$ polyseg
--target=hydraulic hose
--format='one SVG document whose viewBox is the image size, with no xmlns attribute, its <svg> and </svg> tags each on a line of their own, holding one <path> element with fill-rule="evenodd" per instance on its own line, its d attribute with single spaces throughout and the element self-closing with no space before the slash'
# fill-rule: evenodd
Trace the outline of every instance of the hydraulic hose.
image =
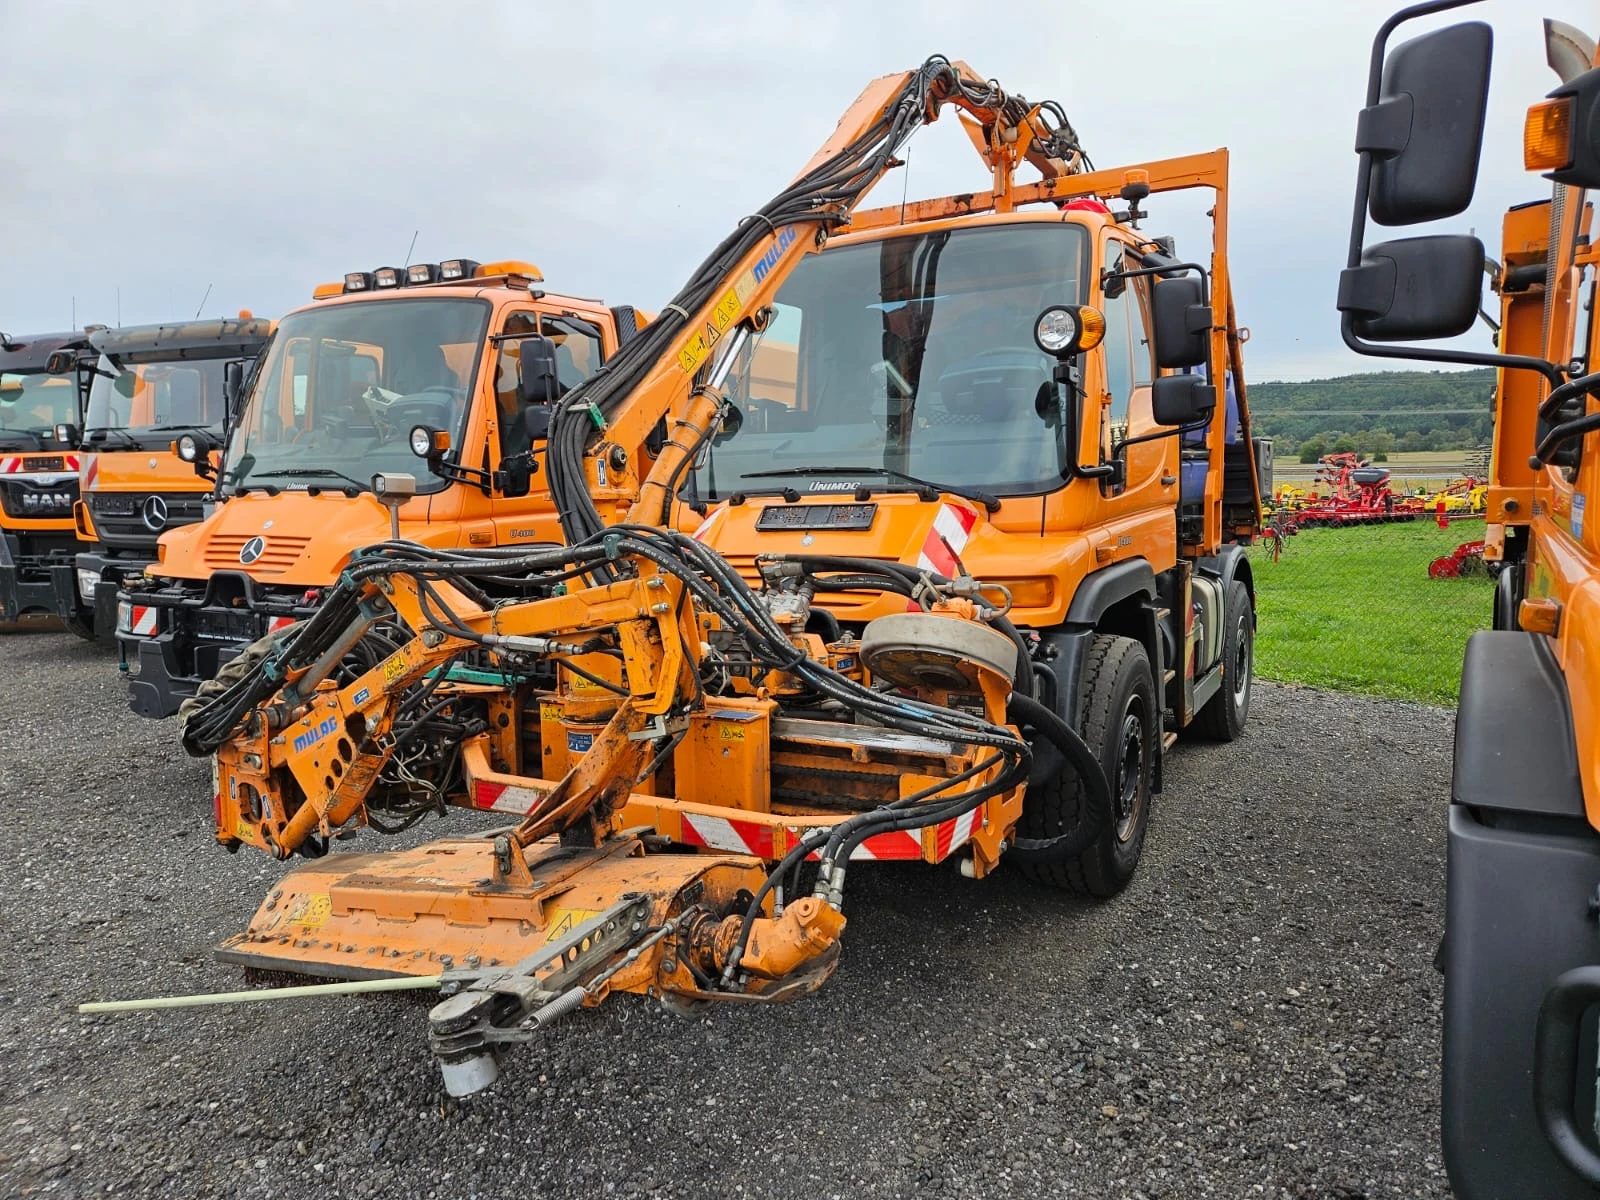
<svg viewBox="0 0 1600 1200">
<path fill-rule="evenodd" d="M 1060 863 L 1075 858 L 1088 849 L 1111 819 L 1112 807 L 1109 785 L 1103 767 L 1082 736 L 1056 713 L 1038 701 L 1014 691 L 1008 702 L 1008 717 L 1019 727 L 1032 729 L 1058 749 L 1079 778 L 1082 790 L 1083 810 L 1077 825 L 1065 833 L 1049 838 L 1015 838 L 1006 856 L 1017 863 L 1032 864 Z"/>
</svg>

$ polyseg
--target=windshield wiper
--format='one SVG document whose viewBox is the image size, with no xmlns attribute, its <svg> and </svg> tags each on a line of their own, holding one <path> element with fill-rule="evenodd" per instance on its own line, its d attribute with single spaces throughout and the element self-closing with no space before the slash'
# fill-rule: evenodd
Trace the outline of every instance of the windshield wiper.
<svg viewBox="0 0 1600 1200">
<path fill-rule="evenodd" d="M 0 443 L 13 439 L 30 439 L 36 449 L 44 450 L 44 439 L 40 433 L 27 429 L 0 429 Z"/>
<path fill-rule="evenodd" d="M 209 432 L 218 428 L 217 424 L 186 423 L 188 424 L 173 424 L 144 427 L 143 432 L 153 433 L 186 431 Z"/>
<path fill-rule="evenodd" d="M 899 481 L 917 489 L 925 500 L 934 500 L 940 492 L 962 497 L 981 504 L 991 513 L 998 511 L 1001 503 L 996 496 L 985 491 L 926 480 L 895 469 L 879 466 L 814 466 L 783 468 L 744 473 L 739 477 L 744 479 L 814 475 L 845 475 L 868 474 Z"/>
<path fill-rule="evenodd" d="M 86 442 L 98 443 L 105 440 L 110 434 L 115 434 L 124 439 L 124 444 L 132 448 L 138 449 L 142 447 L 137 437 L 124 428 L 120 427 L 100 427 L 85 431 L 84 437 Z"/>
<path fill-rule="evenodd" d="M 337 478 L 342 479 L 359 491 L 371 491 L 370 484 L 361 482 L 335 469 L 322 467 L 303 467 L 299 468 L 273 469 L 259 472 L 251 478 L 258 479 L 264 476 L 292 478 Z"/>
</svg>

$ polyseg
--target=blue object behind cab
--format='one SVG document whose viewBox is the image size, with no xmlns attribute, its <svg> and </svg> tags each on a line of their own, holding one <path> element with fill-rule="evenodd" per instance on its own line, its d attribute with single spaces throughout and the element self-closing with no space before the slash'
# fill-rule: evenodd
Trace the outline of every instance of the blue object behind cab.
<svg viewBox="0 0 1600 1200">
<path fill-rule="evenodd" d="M 1180 503 L 1198 503 L 1204 500 L 1205 485 L 1209 464 L 1205 458 L 1190 458 L 1186 455 L 1180 470 Z M 1236 395 L 1230 370 L 1225 377 L 1225 445 L 1237 445 L 1240 441 L 1240 425 Z M 1182 435 L 1181 443 L 1183 451 L 1204 450 L 1206 446 L 1206 430 L 1200 429 Z M 1204 375 L 1204 369 L 1192 373 Z"/>
</svg>

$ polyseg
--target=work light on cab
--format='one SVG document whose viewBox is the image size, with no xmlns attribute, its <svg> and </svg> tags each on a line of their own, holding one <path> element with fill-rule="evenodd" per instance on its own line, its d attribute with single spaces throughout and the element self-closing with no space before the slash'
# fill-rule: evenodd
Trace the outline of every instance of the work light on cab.
<svg viewBox="0 0 1600 1200">
<path fill-rule="evenodd" d="M 375 287 L 379 289 L 384 289 L 398 287 L 406 283 L 406 276 L 400 268 L 386 267 L 379 267 L 372 274 Z"/>
<path fill-rule="evenodd" d="M 412 428 L 409 434 L 410 448 L 415 456 L 426 459 L 441 455 L 449 449 L 449 434 L 441 430 L 436 430 L 424 425 L 419 425 Z"/>
<path fill-rule="evenodd" d="M 343 291 L 348 292 L 367 291 L 374 287 L 373 273 L 356 271 L 344 274 L 344 280 Z"/>
<path fill-rule="evenodd" d="M 176 451 L 180 460 L 192 464 L 200 458 L 200 447 L 196 436 L 192 434 L 184 434 L 176 440 Z"/>
<path fill-rule="evenodd" d="M 442 260 L 439 265 L 438 278 L 443 281 L 454 281 L 472 278 L 480 264 L 474 260 L 462 259 Z"/>
<path fill-rule="evenodd" d="M 1038 318 L 1035 329 L 1036 344 L 1046 353 L 1056 357 L 1063 357 L 1091 349 L 1100 343 L 1105 334 L 1105 319 L 1098 310 L 1085 306 L 1058 306 L 1045 309 Z"/>
<path fill-rule="evenodd" d="M 411 285 L 426 285 L 434 282 L 438 276 L 438 269 L 436 265 L 429 263 L 411 264 L 406 270 L 407 282 Z"/>
</svg>

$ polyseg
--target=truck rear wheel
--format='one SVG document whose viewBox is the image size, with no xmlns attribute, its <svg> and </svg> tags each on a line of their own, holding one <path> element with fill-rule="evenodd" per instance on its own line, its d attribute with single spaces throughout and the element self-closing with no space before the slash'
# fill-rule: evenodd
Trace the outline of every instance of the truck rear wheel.
<svg viewBox="0 0 1600 1200">
<path fill-rule="evenodd" d="M 1224 666 L 1222 685 L 1197 715 L 1193 726 L 1200 733 L 1214 740 L 1230 742 L 1242 733 L 1248 718 L 1253 680 L 1254 615 L 1248 590 L 1242 581 L 1236 579 L 1229 583 L 1225 593 L 1222 659 Z"/>
<path fill-rule="evenodd" d="M 92 610 L 86 613 L 82 610 L 75 610 L 72 616 L 64 621 L 65 625 L 71 632 L 85 641 L 94 642 L 96 637 Z"/>
<path fill-rule="evenodd" d="M 1111 789 L 1112 819 L 1092 845 L 1075 860 L 1058 863 L 1022 864 L 1023 874 L 1039 882 L 1103 898 L 1117 894 L 1134 876 L 1148 825 L 1154 757 L 1159 751 L 1154 678 L 1145 649 L 1136 639 L 1096 634 L 1086 656 L 1081 686 L 1079 730 L 1100 761 Z M 1028 837 L 1055 838 L 1077 823 L 1084 798 L 1076 775 L 1064 766 L 1049 778 L 1028 788 L 1021 830 Z"/>
</svg>

